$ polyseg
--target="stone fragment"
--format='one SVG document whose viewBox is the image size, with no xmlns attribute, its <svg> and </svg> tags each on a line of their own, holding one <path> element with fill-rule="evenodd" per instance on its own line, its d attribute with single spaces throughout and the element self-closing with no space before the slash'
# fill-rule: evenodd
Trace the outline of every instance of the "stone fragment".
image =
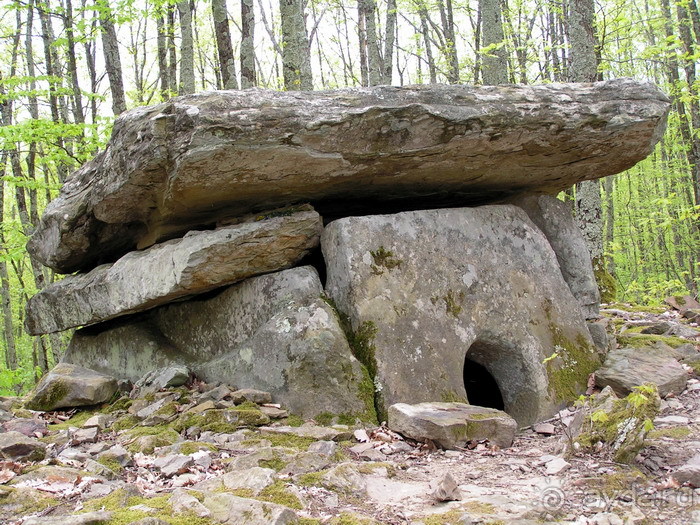
<svg viewBox="0 0 700 525">
<path fill-rule="evenodd" d="M 367 498 L 367 482 L 356 466 L 351 463 L 343 463 L 330 469 L 321 476 L 320 485 L 327 489 L 331 490 L 347 497 L 363 498 Z"/>
<path fill-rule="evenodd" d="M 202 400 L 210 399 L 216 401 L 220 401 L 226 398 L 231 396 L 231 390 L 229 386 L 222 384 L 204 393 L 201 397 Z"/>
<path fill-rule="evenodd" d="M 571 467 L 571 464 L 562 458 L 560 457 L 556 457 L 548 461 L 545 465 L 545 472 L 547 476 L 557 475 L 567 470 Z"/>
<path fill-rule="evenodd" d="M 99 266 L 88 273 L 70 276 L 46 287 L 28 301 L 25 326 L 32 335 L 55 332 L 98 323 L 124 315 L 142 311 L 188 296 L 199 294 L 257 275 L 288 268 L 300 260 L 318 244 L 322 221 L 315 211 L 302 211 L 288 215 L 224 227 L 212 231 L 190 232 L 185 237 L 153 246 L 147 250 L 129 253 L 110 265 Z"/>
<path fill-rule="evenodd" d="M 556 255 L 562 275 L 573 295 L 580 305 L 586 319 L 597 318 L 599 314 L 600 296 L 591 261 L 590 253 L 580 230 L 574 219 L 569 206 L 555 197 L 548 195 L 530 195 L 513 198 L 510 203 L 522 208 L 539 229 L 543 232 Z"/>
<path fill-rule="evenodd" d="M 297 521 L 296 515 L 290 508 L 280 505 L 247 498 L 242 498 L 226 493 L 207 494 L 204 499 L 203 504 L 210 512 L 213 519 L 226 525 L 284 525 L 291 524 Z"/>
<path fill-rule="evenodd" d="M 51 517 L 50 516 L 40 517 L 29 517 L 21 523 L 24 525 L 96 525 L 105 524 L 112 520 L 113 513 L 108 511 L 96 511 L 80 514 Z"/>
<path fill-rule="evenodd" d="M 320 471 L 328 467 L 331 462 L 328 456 L 322 455 L 314 452 L 310 452 L 300 452 L 280 470 L 280 474 L 286 476 L 294 476 L 307 473 Z"/>
<path fill-rule="evenodd" d="M 432 498 L 439 502 L 452 501 L 458 501 L 462 499 L 462 494 L 456 481 L 452 475 L 449 472 L 444 474 L 438 483 L 435 489 L 431 494 Z"/>
<path fill-rule="evenodd" d="M 700 488 L 700 454 L 697 454 L 673 472 L 672 476 L 675 481 L 680 484 L 687 484 L 694 488 Z"/>
<path fill-rule="evenodd" d="M 612 351 L 608 354 L 602 367 L 596 371 L 596 385 L 600 387 L 611 386 L 618 396 L 624 396 L 631 392 L 634 387 L 647 383 L 652 383 L 658 386 L 659 394 L 663 397 L 670 393 L 679 394 L 684 390 L 688 379 L 688 374 L 685 370 L 672 356 L 672 352 L 667 352 L 659 348 L 645 348 L 641 349 L 629 348 L 620 348 Z"/>
<path fill-rule="evenodd" d="M 669 415 L 669 416 L 658 417 L 654 419 L 654 426 L 673 425 L 690 425 L 690 420 L 688 417 L 682 416 Z"/>
<path fill-rule="evenodd" d="M 333 308 L 321 298 L 323 291 L 317 272 L 312 267 L 301 267 L 249 279 L 226 289 L 213 297 L 165 306 L 139 316 L 128 324 L 112 321 L 99 331 L 93 327 L 76 332 L 63 361 L 79 362 L 116 375 L 137 380 L 149 366 L 140 353 L 145 347 L 148 358 L 158 362 L 180 360 L 189 364 L 198 377 L 210 383 L 222 382 L 227 384 L 264 390 L 291 412 L 305 418 L 312 418 L 323 412 L 356 415 L 365 421 L 374 419 L 371 380 L 351 351 Z M 165 342 L 162 334 L 169 334 Z"/>
<path fill-rule="evenodd" d="M 183 489 L 176 489 L 171 495 L 170 500 L 169 500 L 174 512 L 179 513 L 190 512 L 202 518 L 210 516 L 210 511 L 195 497 Z"/>
<path fill-rule="evenodd" d="M 700 308 L 698 309 L 689 309 L 684 312 L 683 312 L 682 316 L 692 322 L 700 322 Z"/>
<path fill-rule="evenodd" d="M 103 452 L 98 454 L 98 459 L 108 459 L 114 461 L 123 467 L 129 466 L 133 464 L 133 459 L 129 451 L 125 449 L 122 445 L 116 444 Z"/>
<path fill-rule="evenodd" d="M 332 441 L 324 440 L 320 440 L 314 442 L 310 444 L 307 450 L 312 453 L 327 457 L 333 456 L 337 450 L 338 446 L 336 442 Z"/>
<path fill-rule="evenodd" d="M 312 423 L 306 423 L 298 427 L 284 426 L 278 426 L 262 427 L 261 430 L 274 433 L 287 434 L 319 440 L 341 441 L 350 438 L 350 432 L 346 429 L 333 428 L 316 425 Z"/>
<path fill-rule="evenodd" d="M 158 458 L 154 462 L 155 467 L 160 470 L 161 474 L 167 478 L 172 477 L 176 475 L 185 473 L 190 467 L 194 465 L 194 460 L 190 455 L 170 455 Z"/>
<path fill-rule="evenodd" d="M 662 322 L 657 322 L 649 326 L 644 327 L 641 331 L 642 334 L 646 334 L 661 335 L 667 332 L 672 327 L 671 323 L 664 321 L 660 321 Z"/>
<path fill-rule="evenodd" d="M 534 432 L 545 435 L 553 435 L 556 430 L 553 424 L 549 423 L 540 423 L 533 426 Z"/>
<path fill-rule="evenodd" d="M 118 117 L 106 149 L 69 178 L 58 198 L 51 202 L 27 247 L 36 259 L 62 273 L 91 268 L 100 260 L 114 260 L 125 252 L 233 216 L 260 209 L 309 200 L 326 210 L 350 216 L 375 207 L 377 202 L 424 207 L 500 197 L 507 191 L 531 191 L 555 194 L 581 180 L 598 178 L 625 170 L 648 155 L 664 131 L 670 100 L 655 85 L 624 79 L 596 83 L 504 86 L 429 85 L 305 92 L 282 92 L 270 90 L 211 92 L 177 98 L 156 106 L 137 108 Z"/>
<path fill-rule="evenodd" d="M 152 370 L 139 379 L 135 384 L 135 396 L 144 396 L 150 393 L 158 391 L 165 388 L 182 386 L 189 380 L 191 373 L 189 368 L 184 365 L 172 365 Z"/>
<path fill-rule="evenodd" d="M 96 427 L 91 427 L 89 428 L 82 428 L 77 430 L 72 434 L 71 439 L 71 445 L 78 445 L 86 443 L 96 443 L 99 433 L 99 429 Z"/>
<path fill-rule="evenodd" d="M 113 377 L 80 366 L 64 363 L 59 363 L 47 374 L 43 376 L 35 388 L 28 396 L 25 406 L 32 410 L 50 411 L 60 408 L 67 408 L 99 404 L 108 400 L 113 396 L 117 389 L 117 380 Z"/>
<path fill-rule="evenodd" d="M 272 419 L 282 419 L 288 417 L 289 415 L 288 411 L 280 408 L 269 406 L 261 406 L 260 409 L 263 413 Z"/>
<path fill-rule="evenodd" d="M 673 296 L 666 298 L 664 302 L 673 308 L 683 313 L 689 309 L 700 309 L 700 302 L 690 295 L 684 296 Z"/>
<path fill-rule="evenodd" d="M 187 413 L 196 414 L 200 414 L 207 411 L 207 410 L 211 410 L 216 409 L 217 405 L 212 400 L 208 400 L 198 404 L 187 410 Z"/>
<path fill-rule="evenodd" d="M 446 449 L 464 448 L 469 440 L 488 440 L 492 444 L 504 448 L 508 447 L 512 444 L 518 424 L 506 413 L 498 410 L 459 403 L 422 403 L 414 405 L 399 403 L 388 408 L 388 425 L 390 429 L 412 439 L 419 441 L 430 440 L 440 447 Z"/>
<path fill-rule="evenodd" d="M 14 418 L 3 423 L 0 427 L 3 432 L 15 431 L 23 434 L 29 437 L 40 437 L 48 433 L 47 422 L 42 420 L 26 418 Z"/>
<path fill-rule="evenodd" d="M 35 438 L 29 437 L 17 431 L 7 431 L 0 434 L 0 456 L 5 459 L 20 461 L 39 461 L 45 458 L 46 452 L 46 446 Z"/>
<path fill-rule="evenodd" d="M 239 404 L 247 401 L 258 404 L 271 403 L 273 398 L 269 392 L 248 388 L 249 389 L 240 389 L 231 393 L 231 396 L 235 404 Z"/>
<path fill-rule="evenodd" d="M 269 468 L 255 467 L 251 468 L 233 471 L 225 474 L 222 478 L 223 486 L 230 490 L 245 489 L 251 490 L 255 496 L 265 488 L 275 482 L 275 470 Z"/>
<path fill-rule="evenodd" d="M 505 409 L 523 426 L 550 417 L 567 401 L 574 400 L 586 390 L 588 376 L 600 363 L 580 308 L 563 279 L 556 257 L 547 239 L 520 208 L 510 205 L 469 208 L 431 210 L 341 219 L 328 224 L 322 236 L 322 247 L 327 266 L 327 293 L 350 322 L 357 344 L 365 348 L 367 364 L 373 370 L 379 408 L 384 412 L 391 404 L 428 402 L 436 400 L 465 400 L 480 405 L 465 390 L 464 373 L 481 366 L 496 381 Z"/>
<path fill-rule="evenodd" d="M 97 427 L 99 430 L 103 430 L 113 423 L 114 418 L 106 414 L 96 414 L 88 419 L 81 427 L 85 428 Z"/>
</svg>

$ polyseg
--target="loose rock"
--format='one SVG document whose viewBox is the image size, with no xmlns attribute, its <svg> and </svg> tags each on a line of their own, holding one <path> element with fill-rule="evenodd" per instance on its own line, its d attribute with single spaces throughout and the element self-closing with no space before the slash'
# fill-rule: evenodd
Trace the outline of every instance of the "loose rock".
<svg viewBox="0 0 700 525">
<path fill-rule="evenodd" d="M 59 408 L 67 408 L 98 404 L 106 401 L 112 397 L 117 389 L 117 380 L 113 377 L 79 366 L 65 363 L 59 363 L 47 374 L 43 377 L 29 396 L 25 406 L 32 410 L 50 411 Z"/>
</svg>

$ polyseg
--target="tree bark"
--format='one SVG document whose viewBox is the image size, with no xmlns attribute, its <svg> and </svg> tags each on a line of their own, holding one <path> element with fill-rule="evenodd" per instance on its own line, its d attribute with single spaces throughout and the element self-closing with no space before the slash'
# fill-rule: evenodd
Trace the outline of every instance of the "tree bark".
<svg viewBox="0 0 700 525">
<path fill-rule="evenodd" d="M 393 66 L 394 48 L 396 36 L 397 20 L 397 9 L 396 0 L 388 0 L 387 5 L 386 21 L 385 25 L 384 56 L 384 67 L 382 73 L 382 84 L 391 86 L 393 78 Z"/>
<path fill-rule="evenodd" d="M 169 92 L 170 88 L 169 83 L 169 76 L 167 64 L 167 47 L 166 38 L 167 34 L 163 15 L 158 15 L 156 18 L 157 30 L 157 52 L 159 79 L 161 96 L 163 100 L 169 99 Z"/>
<path fill-rule="evenodd" d="M 74 25 L 72 6 L 72 0 L 66 0 L 64 19 L 64 26 L 66 34 L 67 44 L 68 71 L 71 77 L 72 89 L 73 111 L 74 121 L 80 124 L 84 124 L 84 114 L 82 104 L 82 99 L 81 90 L 78 77 L 78 70 L 75 52 Z"/>
<path fill-rule="evenodd" d="M 194 49 L 192 19 L 192 5 L 190 0 L 184 0 L 177 3 L 177 7 L 180 20 L 181 41 L 180 52 L 180 83 L 178 89 L 178 95 L 191 94 L 195 92 L 194 59 Z"/>
<path fill-rule="evenodd" d="M 480 52 L 482 60 L 482 80 L 484 85 L 495 85 L 508 83 L 508 72 L 506 50 L 504 44 L 504 37 L 500 4 L 499 0 L 478 0 L 481 14 L 481 36 L 482 40 Z"/>
<path fill-rule="evenodd" d="M 358 0 L 358 16 L 364 23 L 364 28 L 367 63 L 367 85 L 373 86 L 381 84 L 382 80 L 382 72 L 384 68 L 379 50 L 375 20 L 376 12 L 376 2 L 373 0 Z M 360 41 L 362 43 L 362 37 Z"/>
<path fill-rule="evenodd" d="M 212 0 L 212 8 L 215 36 L 222 82 L 224 89 L 238 89 L 238 84 L 235 71 L 235 63 L 229 27 L 229 23 L 225 0 Z"/>
<path fill-rule="evenodd" d="M 0 300 L 2 304 L 3 329 L 5 344 L 5 364 L 9 370 L 15 370 L 18 366 L 16 347 L 16 343 L 14 335 L 13 317 L 9 276 L 7 266 L 7 262 L 0 256 Z M 6 171 L 7 155 L 7 151 L 3 151 L 0 163 L 0 217 L 5 218 L 4 197 L 4 176 Z M 0 227 L 0 245 L 5 248 L 6 245 L 3 229 Z"/>
<path fill-rule="evenodd" d="M 102 6 L 98 7 L 99 17 L 102 28 L 102 41 L 105 64 L 105 68 L 108 76 L 112 98 L 112 108 L 115 116 L 120 114 L 126 110 L 126 105 L 121 62 L 118 46 L 118 41 L 115 27 L 112 18 L 112 13 L 109 5 L 108 0 L 101 0 Z"/>
<path fill-rule="evenodd" d="M 280 9 L 282 36 L 283 43 L 282 48 L 283 75 L 285 90 L 313 90 L 313 82 L 311 69 L 308 38 L 303 11 L 302 0 L 280 0 Z"/>
<path fill-rule="evenodd" d="M 241 48 L 240 52 L 241 74 L 241 88 L 246 88 L 255 87 L 257 83 L 255 61 L 255 51 L 254 46 L 255 24 L 253 0 L 241 0 Z"/>
<path fill-rule="evenodd" d="M 448 66 L 447 79 L 449 84 L 457 84 L 459 81 L 459 63 L 457 53 L 454 20 L 453 15 L 452 0 L 438 0 L 438 6 L 440 13 L 442 26 L 444 37 L 444 53 Z"/>
</svg>

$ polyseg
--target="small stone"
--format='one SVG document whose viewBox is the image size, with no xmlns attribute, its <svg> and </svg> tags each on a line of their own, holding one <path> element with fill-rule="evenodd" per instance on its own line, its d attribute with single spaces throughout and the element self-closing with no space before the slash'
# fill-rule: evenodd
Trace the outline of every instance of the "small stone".
<svg viewBox="0 0 700 525">
<path fill-rule="evenodd" d="M 281 419 L 289 416 L 289 412 L 280 408 L 269 406 L 260 406 L 260 410 L 266 415 L 272 419 Z"/>
<path fill-rule="evenodd" d="M 172 506 L 174 512 L 179 513 L 191 512 L 200 517 L 208 517 L 211 513 L 198 499 L 183 489 L 176 489 L 172 494 L 169 500 Z"/>
<path fill-rule="evenodd" d="M 190 374 L 190 369 L 183 365 L 174 365 L 151 371 L 136 382 L 134 393 L 140 396 L 146 395 L 148 393 L 156 392 L 164 388 L 182 386 L 189 380 Z"/>
<path fill-rule="evenodd" d="M 370 442 L 364 442 L 366 443 L 361 443 L 350 448 L 349 451 L 355 454 L 359 455 L 374 447 L 374 444 Z"/>
<path fill-rule="evenodd" d="M 226 525 L 239 525 L 244 523 L 248 525 L 285 525 L 296 521 L 296 515 L 292 510 L 285 506 L 267 502 L 263 502 L 247 498 L 242 498 L 226 493 L 210 494 L 205 497 L 203 503 L 209 510 L 213 519 Z"/>
<path fill-rule="evenodd" d="M 309 445 L 308 452 L 315 453 L 326 457 L 331 456 L 337 451 L 338 446 L 336 442 L 332 441 L 327 441 L 323 440 L 321 441 L 317 441 Z"/>
<path fill-rule="evenodd" d="M 386 454 L 375 448 L 371 448 L 359 454 L 360 459 L 367 461 L 374 461 L 381 462 L 386 460 Z"/>
<path fill-rule="evenodd" d="M 214 401 L 210 400 L 207 400 L 193 407 L 186 412 L 196 414 L 202 413 L 208 410 L 216 409 L 216 405 Z"/>
<path fill-rule="evenodd" d="M 272 402 L 272 395 L 268 392 L 252 389 L 239 389 L 231 394 L 234 403 L 239 404 L 245 401 L 249 401 L 260 405 Z"/>
<path fill-rule="evenodd" d="M 34 438 L 29 437 L 17 431 L 11 431 L 0 433 L 0 455 L 2 458 L 20 461 L 39 461 L 45 458 L 46 452 L 46 446 Z"/>
<path fill-rule="evenodd" d="M 19 432 L 29 437 L 39 437 L 47 434 L 48 432 L 47 423 L 42 420 L 26 418 L 14 418 L 2 424 L 1 428 L 3 432 L 15 431 Z"/>
<path fill-rule="evenodd" d="M 133 465 L 133 459 L 129 451 L 125 449 L 122 445 L 117 444 L 103 452 L 98 455 L 98 459 L 104 458 L 108 458 L 112 460 L 117 462 L 120 466 L 125 467 Z"/>
<path fill-rule="evenodd" d="M 81 466 L 90 456 L 85 452 L 77 448 L 70 447 L 61 451 L 57 458 L 60 462 L 73 466 Z"/>
<path fill-rule="evenodd" d="M 74 432 L 71 437 L 71 444 L 76 445 L 86 443 L 92 443 L 96 442 L 99 434 L 99 429 L 95 427 L 89 428 L 82 428 Z"/>
<path fill-rule="evenodd" d="M 190 467 L 194 465 L 194 461 L 191 456 L 183 455 L 171 455 L 158 458 L 154 461 L 154 466 L 159 469 L 162 475 L 168 478 L 181 474 L 184 474 Z"/>
<path fill-rule="evenodd" d="M 102 431 L 113 423 L 113 418 L 105 414 L 96 414 L 87 420 L 82 426 L 84 428 L 96 427 Z"/>
<path fill-rule="evenodd" d="M 548 475 L 556 475 L 561 473 L 570 468 L 572 465 L 562 458 L 556 457 L 546 463 L 545 468 L 545 473 Z"/>
<path fill-rule="evenodd" d="M 550 423 L 540 423 L 533 426 L 534 432 L 545 435 L 554 435 L 556 430 L 554 425 Z"/>
<path fill-rule="evenodd" d="M 342 441 L 350 437 L 349 431 L 336 428 L 325 427 L 316 425 L 312 423 L 306 423 L 299 427 L 281 426 L 260 427 L 260 430 L 263 431 L 284 434 L 289 434 L 301 437 L 309 437 L 318 440 L 323 440 Z"/>
<path fill-rule="evenodd" d="M 292 476 L 312 472 L 316 472 L 327 468 L 330 462 L 329 458 L 312 452 L 302 452 L 294 456 L 294 457 L 280 472 L 280 474 Z"/>
<path fill-rule="evenodd" d="M 353 436 L 357 441 L 361 443 L 365 443 L 369 441 L 370 439 L 365 429 L 358 429 L 353 432 Z"/>
<path fill-rule="evenodd" d="M 658 322 L 644 328 L 640 331 L 643 334 L 662 335 L 672 328 L 672 323 L 661 321 L 663 322 Z"/>
<path fill-rule="evenodd" d="M 389 428 L 417 441 L 428 439 L 445 449 L 463 448 L 469 440 L 487 440 L 492 444 L 505 448 L 512 444 L 517 428 L 516 421 L 503 411 L 460 403 L 422 403 L 413 405 L 398 403 L 389 407 Z"/>
<path fill-rule="evenodd" d="M 700 488 L 700 454 L 697 454 L 672 474 L 673 479 L 680 484 L 687 484 L 694 488 Z"/>
<path fill-rule="evenodd" d="M 201 397 L 202 400 L 210 399 L 216 401 L 220 401 L 226 398 L 231 396 L 231 389 L 226 385 L 222 384 L 204 393 Z"/>
<path fill-rule="evenodd" d="M 273 469 L 258 467 L 254 467 L 249 469 L 239 470 L 227 473 L 221 478 L 224 486 L 229 490 L 246 489 L 252 490 L 255 495 L 274 482 L 276 473 Z"/>
<path fill-rule="evenodd" d="M 436 488 L 431 494 L 432 498 L 440 502 L 451 501 L 458 501 L 462 499 L 462 495 L 457 483 L 453 476 L 448 472 L 443 475 Z"/>
<path fill-rule="evenodd" d="M 117 473 L 110 468 L 88 457 L 83 464 L 82 469 L 93 474 L 103 477 L 107 479 L 117 479 Z"/>
<path fill-rule="evenodd" d="M 686 425 L 690 424 L 690 420 L 688 417 L 682 416 L 669 415 L 655 418 L 653 423 L 660 426 L 667 425 Z"/>
</svg>

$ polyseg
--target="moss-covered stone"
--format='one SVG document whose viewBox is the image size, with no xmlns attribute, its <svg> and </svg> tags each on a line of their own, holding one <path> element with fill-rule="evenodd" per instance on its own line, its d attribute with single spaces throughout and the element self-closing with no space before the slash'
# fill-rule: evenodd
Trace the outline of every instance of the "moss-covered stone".
<svg viewBox="0 0 700 525">
<path fill-rule="evenodd" d="M 673 426 L 675 427 L 670 427 L 654 429 L 649 432 L 648 437 L 650 439 L 668 438 L 680 440 L 689 437 L 692 433 L 689 427 L 682 426 Z"/>
<path fill-rule="evenodd" d="M 181 443 L 178 447 L 179 453 L 186 455 L 191 455 L 203 450 L 213 452 L 217 452 L 217 449 L 212 443 L 187 441 L 188 442 Z"/>
<path fill-rule="evenodd" d="M 667 345 L 673 348 L 677 348 L 689 343 L 689 341 L 678 337 L 646 334 L 628 334 L 626 332 L 617 336 L 618 345 L 622 347 L 642 348 L 654 346 L 660 343 Z"/>
<path fill-rule="evenodd" d="M 127 444 L 126 448 L 133 453 L 137 453 L 152 454 L 156 448 L 158 448 L 172 445 L 180 439 L 179 433 L 166 426 L 156 426 L 154 427 L 137 427 L 129 431 L 127 435 L 133 439 Z"/>
<path fill-rule="evenodd" d="M 659 410 L 660 400 L 656 386 L 649 384 L 636 387 L 633 392 L 623 399 L 615 399 L 609 408 L 609 397 L 604 407 L 599 408 L 594 404 L 590 410 L 584 428 L 589 429 L 575 439 L 584 450 L 593 450 L 599 442 L 604 444 L 611 452 L 615 461 L 622 463 L 629 463 L 633 461 L 637 453 L 641 448 L 647 435 L 653 428 L 653 421 Z"/>
<path fill-rule="evenodd" d="M 383 274 L 385 269 L 390 270 L 400 267 L 403 262 L 401 259 L 397 259 L 391 250 L 387 250 L 381 245 L 376 251 L 370 251 L 373 261 L 373 263 L 371 267 L 372 271 L 375 275 L 379 275 Z"/>
<path fill-rule="evenodd" d="M 616 300 L 617 292 L 617 283 L 613 275 L 606 269 L 604 264 L 597 260 L 593 261 L 595 279 L 599 289 L 601 302 L 604 303 L 611 303 Z"/>
<path fill-rule="evenodd" d="M 566 336 L 561 328 L 550 319 L 549 326 L 554 347 L 554 353 L 548 357 L 545 364 L 548 375 L 550 393 L 556 401 L 573 402 L 585 391 L 589 374 L 595 371 L 601 365 L 599 357 L 594 347 L 580 334 L 573 341 Z"/>
<path fill-rule="evenodd" d="M 286 506 L 296 510 L 300 510 L 304 508 L 302 503 L 298 497 L 289 489 L 284 481 L 280 480 L 277 480 L 263 489 L 255 498 L 262 501 L 266 501 Z"/>
<path fill-rule="evenodd" d="M 51 410 L 60 405 L 62 400 L 66 398 L 70 391 L 70 387 L 66 380 L 58 378 L 48 384 L 43 390 L 39 390 L 29 399 L 25 405 L 27 409 L 41 411 Z"/>
<path fill-rule="evenodd" d="M 340 515 L 333 518 L 328 522 L 331 525 L 373 525 L 377 523 L 374 519 L 359 515 L 354 513 L 348 512 L 342 512 Z"/>
<path fill-rule="evenodd" d="M 270 423 L 270 418 L 264 414 L 258 409 L 253 410 L 237 407 L 230 409 L 213 409 L 200 414 L 192 413 L 187 413 L 183 414 L 173 423 L 173 427 L 176 431 L 181 432 L 191 427 L 197 427 L 203 431 L 209 431 L 219 433 L 234 433 L 238 428 L 260 426 Z"/>
</svg>

